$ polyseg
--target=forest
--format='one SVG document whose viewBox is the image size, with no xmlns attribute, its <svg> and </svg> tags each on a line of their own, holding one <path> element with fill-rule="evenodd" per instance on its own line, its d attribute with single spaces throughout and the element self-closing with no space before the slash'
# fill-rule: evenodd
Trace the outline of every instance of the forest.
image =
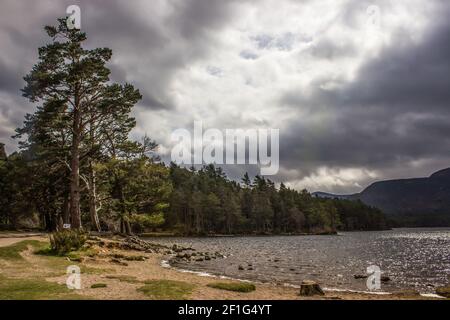
<svg viewBox="0 0 450 320">
<path fill-rule="evenodd" d="M 173 163 L 166 165 L 157 157 L 157 143 L 145 135 L 140 141 L 129 140 L 130 133 L 137 121 L 131 116 L 133 108 L 143 96 L 130 84 L 123 85 L 111 82 L 107 64 L 113 54 L 109 48 L 86 49 L 82 47 L 87 35 L 77 29 L 69 30 L 63 18 L 57 26 L 47 26 L 45 30 L 52 41 L 40 48 L 38 61 L 24 80 L 23 96 L 36 105 L 35 113 L 26 115 L 22 128 L 18 128 L 15 138 L 19 141 L 20 149 L 8 156 L 0 147 L 0 224 L 2 228 L 37 228 L 50 231 L 66 228 L 118 232 L 126 234 L 148 232 L 171 232 L 182 235 L 250 234 L 298 234 L 302 233 L 329 234 L 341 230 L 381 230 L 389 226 L 381 211 L 357 201 L 316 198 L 306 191 L 293 190 L 283 184 L 277 185 L 265 177 L 257 176 L 252 179 L 246 173 L 241 181 L 230 180 L 219 166 L 207 165 L 200 169 L 180 167 Z"/>
</svg>

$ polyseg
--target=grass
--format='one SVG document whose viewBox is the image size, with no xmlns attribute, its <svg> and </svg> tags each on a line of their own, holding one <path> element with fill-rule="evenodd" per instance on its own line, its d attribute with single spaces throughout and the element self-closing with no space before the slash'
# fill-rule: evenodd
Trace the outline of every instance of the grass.
<svg viewBox="0 0 450 320">
<path fill-rule="evenodd" d="M 68 266 L 78 264 L 73 261 L 68 261 L 66 256 L 60 256 L 55 254 L 50 248 L 48 243 L 46 242 L 35 240 L 26 240 L 4 247 L 0 247 L 0 260 L 4 260 L 16 263 L 15 268 L 24 267 L 23 262 L 25 261 L 20 252 L 26 251 L 30 247 L 34 248 L 34 253 L 41 256 L 43 266 L 49 268 L 52 274 L 45 274 L 45 276 L 57 276 L 65 274 Z M 79 265 L 82 273 L 93 274 L 100 274 L 114 271 L 111 269 L 104 269 L 89 267 L 83 265 Z M 91 249 L 84 249 L 68 253 L 69 256 L 76 257 L 90 256 L 96 253 Z"/>
<path fill-rule="evenodd" d="M 85 257 L 93 257 L 97 255 L 98 251 L 94 249 L 90 248 L 82 248 L 78 250 L 69 252 L 65 254 L 59 254 L 53 250 L 51 248 L 48 244 L 46 246 L 42 246 L 40 249 L 35 251 L 35 254 L 46 256 L 68 257 L 71 261 L 81 260 Z"/>
<path fill-rule="evenodd" d="M 78 265 L 80 268 L 82 274 L 101 274 L 114 271 L 111 269 L 99 268 L 86 266 L 78 263 L 74 261 L 67 260 L 67 257 L 61 256 L 45 255 L 40 256 L 43 260 L 43 265 L 51 270 L 55 273 L 52 275 L 56 276 L 65 274 L 68 266 L 73 265 Z"/>
<path fill-rule="evenodd" d="M 99 253 L 95 250 L 90 248 L 83 248 L 79 250 L 70 252 L 64 255 L 60 255 L 51 249 L 49 245 L 44 243 L 46 245 L 43 245 L 37 250 L 34 253 L 45 258 L 45 266 L 60 273 L 54 275 L 65 274 L 66 272 L 66 268 L 71 265 L 78 265 L 76 262 L 82 262 L 85 256 L 92 257 Z M 81 273 L 94 274 L 102 274 L 108 272 L 112 272 L 112 269 L 106 269 L 100 268 L 88 267 L 84 265 L 80 265 Z"/>
<path fill-rule="evenodd" d="M 184 282 L 179 281 L 163 280 L 153 280 L 149 281 L 144 281 L 145 285 L 137 290 L 143 293 L 152 299 L 161 300 L 180 300 L 187 299 L 194 289 L 194 285 Z"/>
<path fill-rule="evenodd" d="M 99 288 L 106 288 L 107 286 L 107 284 L 103 283 L 94 283 L 96 284 L 92 284 L 91 287 L 92 288 L 94 289 Z"/>
<path fill-rule="evenodd" d="M 11 261 L 14 261 L 23 260 L 23 258 L 20 253 L 23 251 L 27 250 L 29 246 L 31 246 L 35 249 L 38 250 L 42 250 L 48 245 L 44 242 L 43 242 L 36 240 L 26 240 L 4 247 L 0 247 L 0 259 Z"/>
<path fill-rule="evenodd" d="M 144 256 L 127 256 L 123 259 L 127 261 L 141 261 L 141 262 L 146 260 L 147 258 Z"/>
<path fill-rule="evenodd" d="M 109 279 L 115 279 L 120 281 L 121 282 L 133 283 L 137 283 L 141 282 L 134 276 L 122 275 L 107 275 L 106 278 Z"/>
<path fill-rule="evenodd" d="M 248 292 L 254 291 L 256 288 L 254 284 L 244 282 L 236 283 L 214 282 L 216 283 L 211 283 L 206 286 L 217 289 L 230 291 L 247 293 Z"/>
<path fill-rule="evenodd" d="M 84 299 L 84 297 L 76 294 L 65 286 L 54 283 L 48 282 L 42 279 L 19 279 L 7 278 L 1 275 L 0 276 L 0 300 L 39 300 L 74 299 Z"/>
</svg>

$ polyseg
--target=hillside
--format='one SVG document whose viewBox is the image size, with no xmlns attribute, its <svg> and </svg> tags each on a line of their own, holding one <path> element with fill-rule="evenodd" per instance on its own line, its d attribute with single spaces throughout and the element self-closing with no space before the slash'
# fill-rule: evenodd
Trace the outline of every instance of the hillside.
<svg viewBox="0 0 450 320">
<path fill-rule="evenodd" d="M 354 200 L 359 199 L 368 205 L 377 207 L 388 215 L 400 225 L 405 226 L 450 226 L 450 168 L 436 172 L 427 178 L 418 178 L 395 180 L 382 181 L 374 183 L 358 194 L 348 195 L 335 195 L 318 192 L 313 194 L 319 197 L 346 199 Z"/>
</svg>

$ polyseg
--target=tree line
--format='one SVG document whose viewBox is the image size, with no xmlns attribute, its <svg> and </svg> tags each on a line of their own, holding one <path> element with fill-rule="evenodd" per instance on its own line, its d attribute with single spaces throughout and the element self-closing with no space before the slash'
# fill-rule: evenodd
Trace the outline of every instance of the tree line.
<svg viewBox="0 0 450 320">
<path fill-rule="evenodd" d="M 252 181 L 246 173 L 240 182 L 228 179 L 221 168 L 213 165 L 205 166 L 199 170 L 182 168 L 172 163 L 169 169 L 173 189 L 170 199 L 170 209 L 167 214 L 166 226 L 182 234 L 205 235 L 210 233 L 221 234 L 289 234 L 309 233 L 320 234 L 334 233 L 338 230 L 381 230 L 387 228 L 387 222 L 384 214 L 375 208 L 367 206 L 359 201 L 317 198 L 305 190 L 299 191 L 286 187 L 282 182 L 278 188 L 271 180 L 257 175 Z"/>
<path fill-rule="evenodd" d="M 52 42 L 39 49 L 38 62 L 24 79 L 26 84 L 22 95 L 37 105 L 35 113 L 26 115 L 23 126 L 17 129 L 20 150 L 7 157 L 4 151 L 0 152 L 0 224 L 6 226 L 31 225 L 47 230 L 60 230 L 69 224 L 72 229 L 86 228 L 97 231 L 142 232 L 148 230 L 169 230 L 184 234 L 222 234 L 313 233 L 332 233 L 339 229 L 350 230 L 382 229 L 386 227 L 385 217 L 380 211 L 358 202 L 315 198 L 305 190 L 301 192 L 288 188 L 282 183 L 278 188 L 272 181 L 259 176 L 251 180 L 247 174 L 238 182 L 228 179 L 222 169 L 209 165 L 199 170 L 182 168 L 174 164 L 163 165 L 155 154 L 157 144 L 147 136 L 138 141 L 130 141 L 129 134 L 136 124 L 135 119 L 130 115 L 133 107 L 141 98 L 139 91 L 130 84 L 122 85 L 110 82 L 110 70 L 105 66 L 113 54 L 109 48 L 84 49 L 83 44 L 87 36 L 79 30 L 67 28 L 65 19 L 59 19 L 59 25 L 44 27 Z"/>
</svg>

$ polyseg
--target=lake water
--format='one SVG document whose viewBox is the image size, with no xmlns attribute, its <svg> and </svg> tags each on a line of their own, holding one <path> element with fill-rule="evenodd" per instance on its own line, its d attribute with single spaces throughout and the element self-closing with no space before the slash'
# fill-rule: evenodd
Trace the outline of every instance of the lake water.
<svg viewBox="0 0 450 320">
<path fill-rule="evenodd" d="M 450 228 L 448 229 L 399 229 L 377 232 L 344 232 L 334 236 L 290 236 L 199 238 L 172 238 L 158 239 L 157 242 L 165 244 L 178 244 L 192 247 L 199 251 L 219 252 L 225 255 L 225 259 L 198 262 L 172 261 L 172 266 L 182 269 L 241 279 L 263 282 L 272 282 L 282 284 L 299 285 L 303 279 L 317 280 L 326 288 L 361 290 L 367 290 L 366 279 L 355 279 L 354 274 L 366 274 L 366 267 L 373 265 L 379 266 L 383 275 L 389 276 L 391 281 L 381 284 L 381 291 L 393 291 L 401 289 L 414 289 L 424 293 L 433 293 L 435 287 L 448 284 L 450 280 Z M 239 270 L 239 266 L 243 266 L 245 270 Z"/>
</svg>

